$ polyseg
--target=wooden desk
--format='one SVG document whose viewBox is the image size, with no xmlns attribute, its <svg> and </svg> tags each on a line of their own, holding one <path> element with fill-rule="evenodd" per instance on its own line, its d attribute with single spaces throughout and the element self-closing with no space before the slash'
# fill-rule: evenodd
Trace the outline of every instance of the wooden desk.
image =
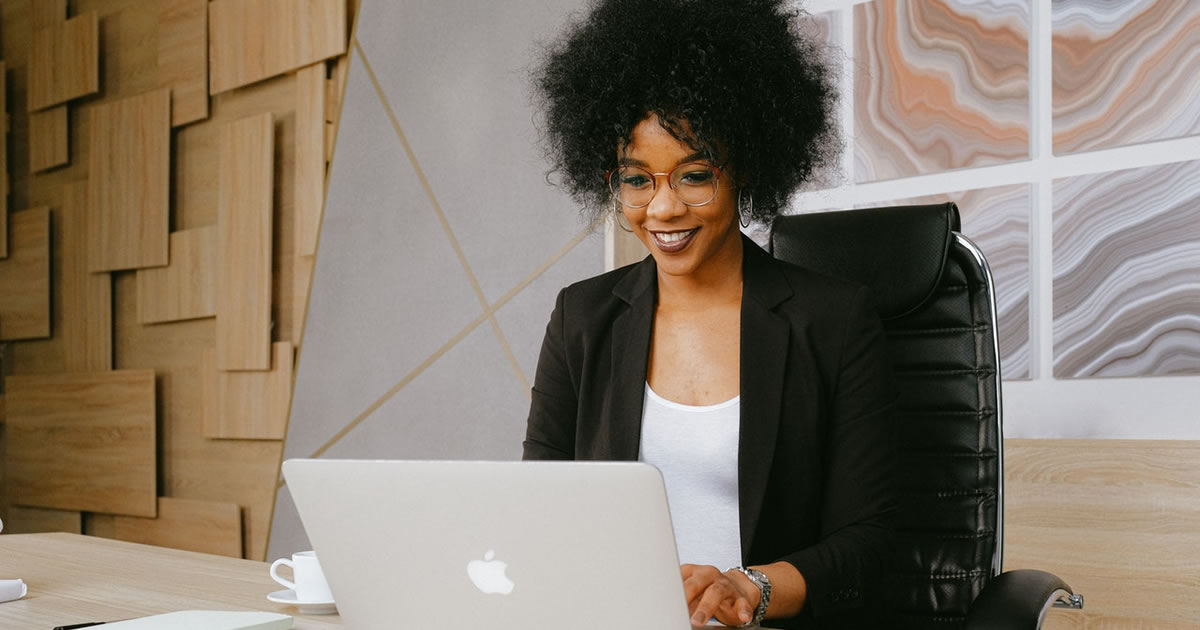
<svg viewBox="0 0 1200 630">
<path fill-rule="evenodd" d="M 29 586 L 25 599 L 0 604 L 0 628 L 7 630 L 48 630 L 59 625 L 93 621 L 111 621 L 181 610 L 254 610 L 287 614 L 295 617 L 294 628 L 317 630 L 343 627 L 338 615 L 299 615 L 294 607 L 267 601 L 266 594 L 283 589 L 269 577 L 269 564 L 78 535 L 55 534 L 0 535 L 0 578 L 22 578 Z"/>
</svg>

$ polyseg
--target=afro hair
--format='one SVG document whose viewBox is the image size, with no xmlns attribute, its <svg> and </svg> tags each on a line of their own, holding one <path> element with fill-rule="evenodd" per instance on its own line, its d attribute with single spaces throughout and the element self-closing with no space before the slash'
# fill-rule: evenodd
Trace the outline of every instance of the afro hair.
<svg viewBox="0 0 1200 630">
<path fill-rule="evenodd" d="M 837 93 L 824 46 L 804 31 L 801 15 L 783 0 L 594 0 L 587 11 L 569 24 L 564 34 L 548 45 L 533 78 L 542 116 L 541 130 L 548 160 L 555 165 L 551 172 L 592 219 L 600 218 L 612 207 L 604 173 L 616 166 L 618 150 L 629 143 L 637 123 L 653 115 L 675 137 L 733 172 L 736 185 L 753 193 L 755 220 L 769 222 L 786 204 L 794 191 L 835 161 L 840 147 L 835 120 Z"/>
</svg>

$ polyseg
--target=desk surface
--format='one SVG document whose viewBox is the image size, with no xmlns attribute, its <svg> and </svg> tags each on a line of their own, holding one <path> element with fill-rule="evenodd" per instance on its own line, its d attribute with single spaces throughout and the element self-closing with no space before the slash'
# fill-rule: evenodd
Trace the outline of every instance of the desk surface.
<svg viewBox="0 0 1200 630">
<path fill-rule="evenodd" d="M 267 601 L 266 594 L 283 589 L 268 576 L 269 564 L 71 534 L 0 535 L 0 579 L 22 578 L 29 587 L 25 599 L 0 604 L 0 628 L 7 630 L 48 630 L 54 626 L 92 621 L 111 621 L 188 609 L 219 610 L 255 610 L 293 615 L 295 628 L 316 630 L 342 627 L 338 615 L 299 615 L 294 607 Z"/>
</svg>

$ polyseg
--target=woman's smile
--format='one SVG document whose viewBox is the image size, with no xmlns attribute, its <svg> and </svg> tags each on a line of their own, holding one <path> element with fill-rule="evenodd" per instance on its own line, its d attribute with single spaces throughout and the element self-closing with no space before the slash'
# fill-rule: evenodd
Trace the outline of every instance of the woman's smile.
<svg viewBox="0 0 1200 630">
<path fill-rule="evenodd" d="M 663 231 L 648 230 L 652 236 L 654 244 L 662 251 L 668 253 L 676 253 L 684 250 L 692 241 L 694 235 L 698 232 L 700 228 L 694 228 L 689 230 Z"/>
</svg>

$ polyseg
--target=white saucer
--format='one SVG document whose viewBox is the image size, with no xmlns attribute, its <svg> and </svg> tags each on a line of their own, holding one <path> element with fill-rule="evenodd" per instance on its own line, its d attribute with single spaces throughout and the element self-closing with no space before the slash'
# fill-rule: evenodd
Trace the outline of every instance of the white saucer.
<svg viewBox="0 0 1200 630">
<path fill-rule="evenodd" d="M 330 614 L 336 612 L 336 605 L 334 601 L 302 601 L 298 600 L 294 589 L 285 589 L 268 594 L 267 599 L 274 602 L 297 606 L 301 614 Z"/>
</svg>

